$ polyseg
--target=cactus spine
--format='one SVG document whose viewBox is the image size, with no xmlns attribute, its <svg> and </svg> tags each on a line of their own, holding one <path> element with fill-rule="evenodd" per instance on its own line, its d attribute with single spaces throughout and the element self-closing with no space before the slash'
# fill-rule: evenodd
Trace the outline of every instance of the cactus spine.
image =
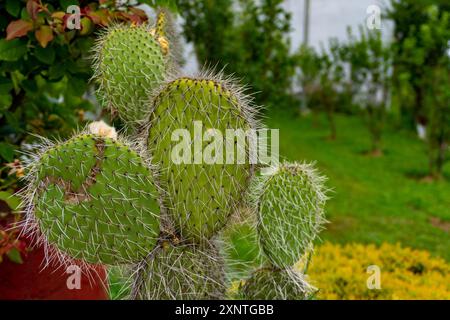
<svg viewBox="0 0 450 320">
<path fill-rule="evenodd" d="M 303 299 L 308 297 L 312 289 L 307 283 L 303 274 L 295 272 L 292 267 L 310 248 L 324 221 L 323 209 L 326 198 L 323 191 L 322 180 L 308 164 L 282 164 L 268 177 L 254 179 L 254 165 L 250 163 L 248 130 L 258 128 L 255 108 L 236 85 L 220 76 L 205 73 L 195 77 L 169 77 L 167 56 L 173 48 L 164 34 L 164 25 L 168 19 L 164 12 L 159 15 L 156 27 L 117 25 L 107 30 L 99 39 L 94 65 L 100 96 L 138 135 L 133 137 L 133 145 L 121 138 L 117 139 L 115 130 L 100 123 L 91 124 L 89 132 L 82 133 L 63 143 L 50 146 L 37 156 L 30 166 L 29 185 L 26 195 L 28 206 L 26 227 L 37 235 L 37 239 L 54 248 L 60 257 L 110 265 L 131 265 L 134 277 L 132 298 L 145 299 L 211 299 L 224 297 L 226 284 L 224 260 L 219 239 L 226 227 L 239 222 L 231 218 L 246 205 L 245 198 L 252 184 L 257 186 L 252 198 L 254 207 L 248 209 L 249 221 L 258 221 L 252 230 L 258 235 L 246 242 L 251 246 L 253 241 L 260 247 L 251 256 L 264 252 L 265 264 L 253 273 L 242 289 L 242 296 L 248 299 Z M 183 136 L 189 142 L 181 148 L 178 143 Z M 232 130 L 231 138 L 217 135 Z M 177 135 L 179 128 L 185 131 Z M 245 153 L 244 161 L 239 154 Z"/>
<path fill-rule="evenodd" d="M 166 300 L 173 299 L 194 300 L 217 299 L 223 298 L 225 290 L 223 262 L 215 245 L 211 243 L 205 246 L 201 247 L 191 244 L 184 244 L 174 245 L 168 241 L 164 241 L 157 250 L 153 252 L 154 256 L 142 265 L 143 271 L 143 278 L 136 283 L 137 294 L 140 299 L 162 299 Z"/>
</svg>

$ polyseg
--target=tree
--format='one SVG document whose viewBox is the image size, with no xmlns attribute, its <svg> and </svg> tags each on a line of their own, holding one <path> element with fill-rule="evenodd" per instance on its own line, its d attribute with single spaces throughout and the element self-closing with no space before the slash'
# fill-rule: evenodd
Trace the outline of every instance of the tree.
<svg viewBox="0 0 450 320">
<path fill-rule="evenodd" d="M 422 25 L 430 22 L 430 17 L 428 13 L 428 9 L 431 5 L 435 5 L 440 15 L 450 11 L 450 3 L 446 0 L 391 0 L 389 8 L 385 12 L 386 17 L 394 22 L 394 39 L 393 82 L 395 90 L 395 98 L 400 106 L 400 112 L 407 123 L 413 128 L 417 123 L 423 125 L 427 125 L 427 117 L 424 110 L 425 88 L 422 81 L 426 78 L 427 69 L 435 64 L 438 57 L 446 56 L 446 51 L 448 39 L 441 37 L 434 42 L 433 46 L 426 45 L 423 41 L 420 30 Z"/>
<path fill-rule="evenodd" d="M 260 1 L 248 0 L 227 0 L 223 1 L 201 0 L 197 1 L 179 0 L 178 6 L 181 14 L 184 19 L 183 28 L 186 39 L 193 43 L 198 60 L 202 64 L 213 66 L 239 78 L 245 83 L 251 83 L 257 103 L 275 105 L 288 104 L 292 102 L 291 85 L 295 71 L 295 58 L 290 53 L 290 42 L 287 36 L 290 29 L 290 14 L 282 8 L 282 0 L 264 0 Z"/>
<path fill-rule="evenodd" d="M 425 93 L 423 111 L 427 119 L 427 138 L 429 162 L 429 177 L 435 179 L 441 178 L 444 164 L 447 159 L 447 154 L 449 149 L 450 133 L 450 54 L 436 57 L 436 61 L 432 65 L 425 69 L 425 76 L 423 80 L 423 89 Z M 437 7 L 433 6 L 428 9 L 429 18 L 429 22 L 421 25 L 420 30 L 420 37 L 422 40 L 425 48 L 434 48 L 442 42 L 442 39 L 448 39 L 447 50 L 450 50 L 450 12 L 439 14 Z"/>
<path fill-rule="evenodd" d="M 391 53 L 390 46 L 384 44 L 380 30 L 367 30 L 360 26 L 360 38 L 353 36 L 349 28 L 349 41 L 344 50 L 342 50 L 344 58 L 349 64 L 350 68 L 350 75 L 355 101 L 362 109 L 366 118 L 366 122 L 369 130 L 372 142 L 371 155 L 378 156 L 382 154 L 381 141 L 382 131 L 386 112 L 389 92 L 391 61 Z"/>
</svg>

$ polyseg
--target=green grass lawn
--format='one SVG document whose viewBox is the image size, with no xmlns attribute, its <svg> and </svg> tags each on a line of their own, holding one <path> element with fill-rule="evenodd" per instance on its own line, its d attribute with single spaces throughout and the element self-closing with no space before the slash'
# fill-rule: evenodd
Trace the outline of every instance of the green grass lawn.
<svg viewBox="0 0 450 320">
<path fill-rule="evenodd" d="M 386 128 L 383 139 L 384 147 L 384 155 L 376 159 L 365 154 L 370 145 L 369 135 L 361 118 L 341 115 L 337 116 L 338 139 L 334 141 L 327 140 L 328 128 L 325 118 L 319 118 L 315 127 L 310 116 L 300 117 L 281 112 L 273 113 L 267 116 L 266 122 L 269 128 L 280 128 L 280 156 L 289 161 L 297 160 L 316 161 L 319 168 L 329 179 L 328 186 L 333 189 L 332 197 L 327 206 L 327 217 L 330 223 L 322 235 L 322 239 L 340 243 L 350 242 L 373 243 L 380 244 L 384 242 L 399 242 L 405 246 L 421 249 L 425 249 L 450 261 L 450 167 L 447 163 L 445 170 L 446 181 L 441 181 L 429 183 L 421 181 L 419 177 L 426 174 L 427 162 L 424 143 L 417 139 L 413 132 L 401 132 Z"/>
</svg>

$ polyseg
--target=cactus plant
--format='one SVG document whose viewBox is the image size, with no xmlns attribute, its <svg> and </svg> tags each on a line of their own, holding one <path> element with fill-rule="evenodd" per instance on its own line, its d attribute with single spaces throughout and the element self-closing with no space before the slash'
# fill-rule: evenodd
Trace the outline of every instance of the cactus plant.
<svg viewBox="0 0 450 320">
<path fill-rule="evenodd" d="M 102 123 L 92 123 L 88 130 L 64 142 L 51 145 L 36 156 L 30 165 L 29 186 L 25 194 L 28 205 L 26 225 L 38 241 L 43 242 L 62 259 L 80 259 L 87 262 L 130 266 L 134 278 L 131 298 L 145 299 L 202 299 L 223 298 L 226 291 L 225 260 L 220 239 L 224 231 L 241 220 L 232 218 L 246 211 L 246 221 L 254 221 L 249 232 L 257 232 L 260 246 L 250 257 L 264 253 L 263 265 L 250 276 L 242 290 L 242 295 L 248 299 L 306 299 L 312 290 L 304 275 L 293 271 L 292 265 L 309 250 L 324 221 L 323 208 L 326 199 L 321 179 L 309 164 L 281 164 L 270 175 L 254 178 L 255 166 L 250 160 L 250 139 L 246 132 L 260 127 L 256 119 L 257 109 L 234 82 L 219 75 L 204 72 L 197 76 L 167 76 L 164 56 L 170 47 L 162 31 L 166 16 L 161 13 L 154 28 L 139 26 L 114 26 L 101 36 L 94 63 L 102 97 L 137 134 L 128 138 L 133 144 L 118 136 L 114 129 Z M 187 139 L 183 149 L 177 150 L 181 136 Z M 180 128 L 186 135 L 174 134 Z M 231 130 L 231 140 L 226 134 Z M 226 154 L 219 152 L 221 146 Z M 210 158 L 205 158 L 208 149 Z"/>
<path fill-rule="evenodd" d="M 164 35 L 164 14 L 160 14 L 155 28 L 145 25 L 130 25 L 116 24 L 106 29 L 97 40 L 94 56 L 94 78 L 99 84 L 98 96 L 103 103 L 123 120 L 128 123 L 136 122 L 142 119 L 148 105 L 150 92 L 159 85 L 168 69 L 169 65 L 168 55 L 169 51 L 168 43 Z"/>
</svg>

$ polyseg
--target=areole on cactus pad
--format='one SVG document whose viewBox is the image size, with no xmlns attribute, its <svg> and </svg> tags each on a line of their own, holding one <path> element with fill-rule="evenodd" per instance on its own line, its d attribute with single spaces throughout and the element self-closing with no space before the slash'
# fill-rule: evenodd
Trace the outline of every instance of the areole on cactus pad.
<svg viewBox="0 0 450 320">
<path fill-rule="evenodd" d="M 84 260 L 89 263 L 115 264 L 137 262 L 143 259 L 156 245 L 160 229 L 160 220 L 157 189 L 154 184 L 150 168 L 137 152 L 125 143 L 101 136 L 86 133 L 78 135 L 64 143 L 50 147 L 40 155 L 32 166 L 31 185 L 32 189 L 29 193 L 30 208 L 34 213 L 33 217 L 38 228 L 38 237 L 55 246 L 64 254 L 71 258 Z"/>
</svg>

